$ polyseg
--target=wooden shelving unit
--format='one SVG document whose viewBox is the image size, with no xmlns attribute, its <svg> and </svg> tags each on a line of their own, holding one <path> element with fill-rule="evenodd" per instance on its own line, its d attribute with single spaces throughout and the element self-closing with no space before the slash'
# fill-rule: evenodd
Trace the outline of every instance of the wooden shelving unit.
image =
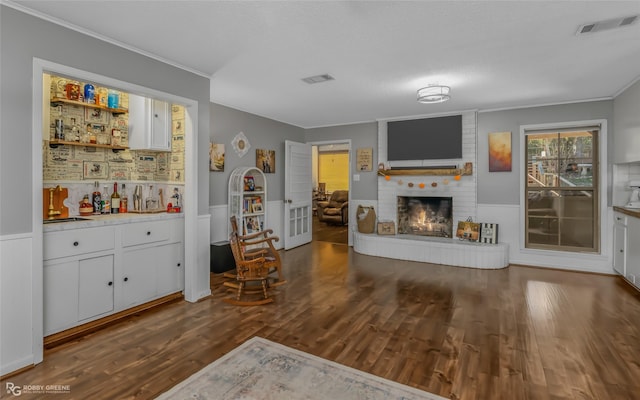
<svg viewBox="0 0 640 400">
<path fill-rule="evenodd" d="M 63 145 L 67 145 L 87 147 L 104 148 L 110 149 L 114 151 L 120 151 L 129 149 L 125 146 L 116 146 L 103 144 L 85 143 L 77 142 L 73 141 L 49 140 L 49 146 L 54 148 Z"/>
<path fill-rule="evenodd" d="M 68 99 L 55 97 L 50 99 L 50 103 L 53 104 L 58 103 L 62 103 L 74 105 L 84 107 L 104 110 L 112 113 L 113 114 L 121 114 L 129 112 L 127 109 L 119 108 L 110 108 L 102 105 L 96 104 L 87 103 Z"/>
<path fill-rule="evenodd" d="M 425 168 L 403 169 L 388 169 L 378 170 L 378 175 L 382 176 L 401 175 L 427 175 L 438 176 L 461 175 L 461 176 L 473 174 L 473 168 L 472 163 L 469 162 L 464 164 L 463 168 Z"/>
</svg>

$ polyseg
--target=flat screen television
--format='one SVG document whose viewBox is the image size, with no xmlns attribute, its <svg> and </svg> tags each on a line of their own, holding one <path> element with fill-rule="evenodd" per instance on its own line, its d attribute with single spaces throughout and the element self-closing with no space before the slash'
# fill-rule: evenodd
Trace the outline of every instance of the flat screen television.
<svg viewBox="0 0 640 400">
<path fill-rule="evenodd" d="M 387 123 L 387 147 L 388 161 L 415 160 L 462 159 L 462 115 L 457 115 L 449 116 L 399 121 L 391 121 Z"/>
</svg>

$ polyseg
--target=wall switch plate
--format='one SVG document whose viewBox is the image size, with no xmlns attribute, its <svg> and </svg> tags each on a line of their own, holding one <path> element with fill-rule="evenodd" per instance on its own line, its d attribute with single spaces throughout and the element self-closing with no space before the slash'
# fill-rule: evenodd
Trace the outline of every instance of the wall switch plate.
<svg viewBox="0 0 640 400">
<path fill-rule="evenodd" d="M 360 175 L 358 174 L 354 174 L 353 177 L 353 181 L 359 181 L 360 179 Z"/>
</svg>

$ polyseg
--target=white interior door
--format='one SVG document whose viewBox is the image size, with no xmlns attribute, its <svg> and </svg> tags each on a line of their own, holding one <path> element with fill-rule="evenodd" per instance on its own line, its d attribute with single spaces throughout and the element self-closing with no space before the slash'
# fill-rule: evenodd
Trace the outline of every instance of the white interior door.
<svg viewBox="0 0 640 400">
<path fill-rule="evenodd" d="M 311 145 L 289 141 L 285 141 L 285 156 L 284 231 L 284 249 L 290 249 L 311 242 L 312 238 L 312 170 L 311 160 L 312 154 Z"/>
</svg>

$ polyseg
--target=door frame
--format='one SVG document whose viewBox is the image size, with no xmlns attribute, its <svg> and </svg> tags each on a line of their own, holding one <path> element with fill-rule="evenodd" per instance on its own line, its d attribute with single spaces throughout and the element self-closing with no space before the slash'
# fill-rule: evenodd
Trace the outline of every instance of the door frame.
<svg viewBox="0 0 640 400">
<path fill-rule="evenodd" d="M 354 219 L 353 217 L 355 210 L 352 203 L 353 174 L 353 166 L 352 143 L 352 139 L 333 139 L 335 140 L 313 141 L 308 141 L 307 144 L 314 146 L 318 146 L 336 144 L 345 144 L 347 145 L 349 172 L 348 170 L 349 175 L 348 179 L 349 185 L 348 195 L 349 207 L 348 234 L 348 246 L 353 246 L 353 235 L 352 233 L 354 224 L 353 223 Z M 311 159 L 310 162 L 314 162 Z"/>
</svg>

